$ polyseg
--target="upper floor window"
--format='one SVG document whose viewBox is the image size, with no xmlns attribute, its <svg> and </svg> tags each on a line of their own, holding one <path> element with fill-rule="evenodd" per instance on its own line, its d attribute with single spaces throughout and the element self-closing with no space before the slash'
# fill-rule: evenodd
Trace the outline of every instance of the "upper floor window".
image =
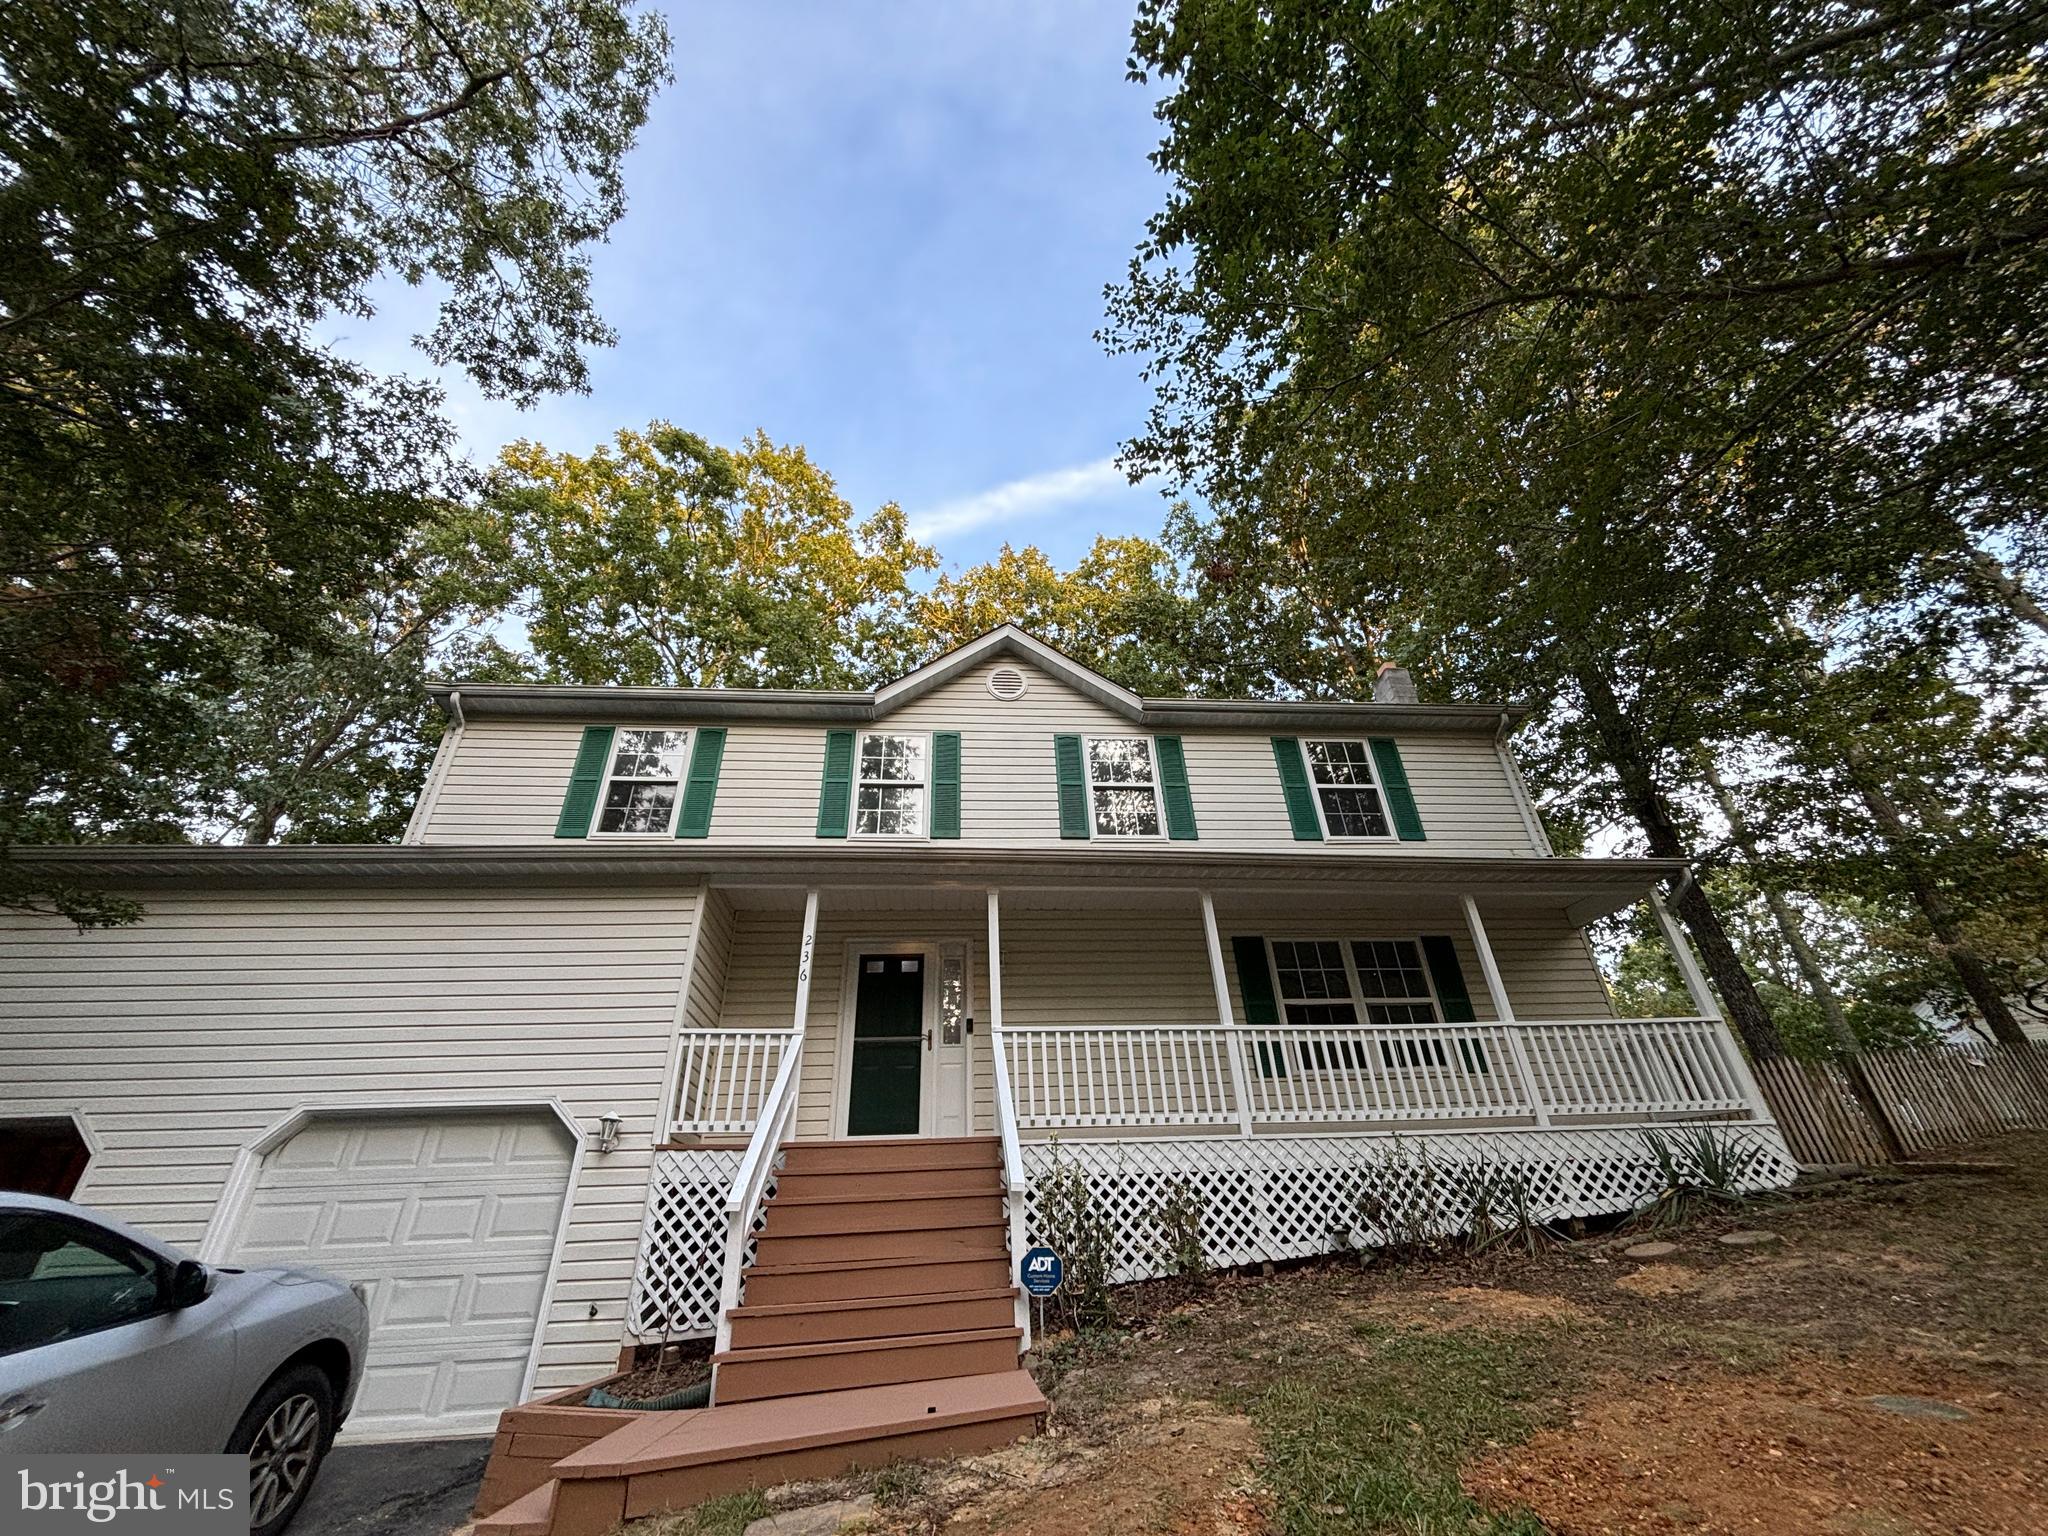
<svg viewBox="0 0 2048 1536">
<path fill-rule="evenodd" d="M 617 734 L 595 832 L 602 834 L 666 834 L 671 830 L 679 801 L 687 732 L 678 730 L 650 730 L 620 729 Z"/>
<path fill-rule="evenodd" d="M 1097 836 L 1159 836 L 1162 825 L 1158 778 L 1151 740 L 1146 737 L 1089 738 L 1086 745 L 1088 779 L 1093 827 Z"/>
<path fill-rule="evenodd" d="M 857 835 L 888 836 L 918 836 L 924 834 L 928 778 L 927 740 L 923 735 L 867 733 L 860 740 L 854 830 Z"/>
<path fill-rule="evenodd" d="M 1325 834 L 1329 838 L 1385 838 L 1393 835 L 1373 772 L 1370 749 L 1364 740 L 1306 740 L 1303 745 Z"/>
</svg>

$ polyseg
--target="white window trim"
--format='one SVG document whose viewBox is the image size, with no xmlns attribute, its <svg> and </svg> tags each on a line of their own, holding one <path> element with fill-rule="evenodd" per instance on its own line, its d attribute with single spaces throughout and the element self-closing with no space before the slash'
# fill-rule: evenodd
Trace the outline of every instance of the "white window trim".
<svg viewBox="0 0 2048 1536">
<path fill-rule="evenodd" d="M 902 730 L 876 729 L 858 732 L 855 739 L 848 819 L 848 836 L 890 844 L 929 841 L 934 769 L 932 733 Z M 915 785 L 922 790 L 921 807 L 916 830 L 897 834 L 859 831 L 859 808 L 860 792 L 864 783 L 904 785 L 906 781 L 863 781 L 861 774 L 864 745 L 873 737 L 897 737 L 921 740 L 923 744 L 923 776 Z"/>
<path fill-rule="evenodd" d="M 1369 740 L 1361 738 L 1317 736 L 1301 738 L 1300 746 L 1310 793 L 1320 828 L 1326 841 L 1350 843 L 1378 843 L 1399 841 L 1385 787 L 1380 781 L 1376 760 Z M 1330 827 L 1320 793 L 1324 788 L 1371 787 L 1379 797 L 1383 819 L 1387 820 L 1388 831 L 1381 835 L 1336 833 Z M 1369 778 L 1367 786 L 1320 785 L 1315 777 L 1315 765 L 1307 749 L 1315 743 L 1341 743 L 1363 747 L 1365 754 L 1365 763 Z"/>
<path fill-rule="evenodd" d="M 1131 733 L 1099 736 L 1083 736 L 1082 744 L 1084 789 L 1086 793 L 1090 838 L 1140 842 L 1165 840 L 1167 834 L 1166 813 L 1155 735 Z M 1152 770 L 1151 790 L 1160 829 L 1155 833 L 1132 832 L 1104 832 L 1096 823 L 1094 793 L 1097 788 L 1146 788 L 1142 785 L 1107 783 L 1099 786 L 1093 777 L 1091 747 L 1098 742 L 1134 741 L 1144 742 Z"/>
<path fill-rule="evenodd" d="M 679 818 L 688 781 L 691 749 L 695 732 L 691 727 L 636 726 L 615 726 L 586 837 L 613 840 L 647 840 L 672 838 Z M 676 781 L 676 791 L 665 826 L 657 831 L 599 831 L 610 787 L 614 782 L 661 783 L 667 780 L 629 778 L 613 774 L 611 770 L 619 750 L 619 734 L 628 731 L 661 731 L 680 735 L 678 771 Z"/>
</svg>

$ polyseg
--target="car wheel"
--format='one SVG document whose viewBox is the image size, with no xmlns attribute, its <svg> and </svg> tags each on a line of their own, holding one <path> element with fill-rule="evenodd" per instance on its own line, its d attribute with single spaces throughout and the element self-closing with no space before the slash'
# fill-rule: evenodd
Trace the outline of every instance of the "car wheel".
<svg viewBox="0 0 2048 1536">
<path fill-rule="evenodd" d="M 335 1432 L 332 1386 L 324 1373 L 309 1365 L 299 1365 L 279 1373 L 257 1394 L 231 1436 L 226 1450 L 231 1454 L 247 1454 L 250 1459 L 250 1536 L 275 1536 L 284 1530 L 303 1503 Z"/>
</svg>

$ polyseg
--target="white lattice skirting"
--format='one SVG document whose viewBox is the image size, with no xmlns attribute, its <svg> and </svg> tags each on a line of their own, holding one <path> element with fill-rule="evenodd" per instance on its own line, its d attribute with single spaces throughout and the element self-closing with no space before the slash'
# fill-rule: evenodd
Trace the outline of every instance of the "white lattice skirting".
<svg viewBox="0 0 2048 1536">
<path fill-rule="evenodd" d="M 655 1155 L 634 1282 L 627 1310 L 627 1331 L 644 1342 L 711 1335 L 716 1329 L 726 1234 L 724 1202 L 744 1156 L 742 1148 L 663 1150 Z"/>
<path fill-rule="evenodd" d="M 1470 1228 L 1479 1187 L 1507 1175 L 1524 1182 L 1531 1214 L 1545 1220 L 1628 1211 L 1657 1193 L 1661 1179 L 1643 1127 L 1565 1129 L 1111 1140 L 1028 1142 L 1022 1150 L 1031 1186 L 1026 1226 L 1034 1243 L 1041 1235 L 1036 1196 L 1042 1180 L 1062 1162 L 1080 1168 L 1115 1238 L 1115 1279 L 1135 1281 L 1166 1271 L 1166 1244 L 1158 1218 L 1161 1206 L 1183 1190 L 1201 1204 L 1204 1257 L 1216 1267 L 1303 1258 L 1356 1246 L 1378 1246 L 1422 1228 L 1443 1236 Z M 703 1336 L 715 1331 L 725 1236 L 724 1200 L 744 1154 L 735 1148 L 657 1152 L 626 1325 L 642 1341 Z M 1775 1125 L 1716 1122 L 1712 1129 L 1748 1159 L 1740 1183 L 1750 1192 L 1786 1186 L 1799 1172 Z M 1692 1128 L 1666 1123 L 1653 1128 L 1681 1155 Z"/>
<path fill-rule="evenodd" d="M 1357 1247 L 1381 1246 L 1421 1231 L 1444 1237 L 1471 1228 L 1482 1187 L 1498 1191 L 1504 1176 L 1525 1181 L 1529 1212 L 1542 1221 L 1628 1211 L 1657 1194 L 1663 1182 L 1642 1129 L 1608 1128 L 1379 1134 L 1031 1143 L 1022 1149 L 1031 1187 L 1025 1225 L 1034 1244 L 1042 1238 L 1038 1202 L 1043 1179 L 1062 1163 L 1081 1169 L 1095 1209 L 1107 1217 L 1114 1244 L 1113 1280 L 1138 1280 L 1168 1271 L 1167 1244 L 1159 1219 L 1160 1207 L 1178 1195 L 1200 1203 L 1204 1258 L 1214 1267 L 1302 1258 Z M 1714 1127 L 1745 1161 L 1740 1184 L 1749 1192 L 1785 1187 L 1799 1172 L 1775 1125 L 1721 1123 Z M 1665 1124 L 1655 1129 L 1682 1158 L 1690 1127 Z"/>
</svg>

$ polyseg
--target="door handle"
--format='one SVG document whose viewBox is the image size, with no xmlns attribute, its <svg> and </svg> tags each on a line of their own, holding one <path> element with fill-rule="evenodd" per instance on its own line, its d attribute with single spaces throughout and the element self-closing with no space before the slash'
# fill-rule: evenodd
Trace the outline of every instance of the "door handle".
<svg viewBox="0 0 2048 1536">
<path fill-rule="evenodd" d="M 933 1031 L 928 1028 L 922 1032 L 925 1047 L 929 1052 L 933 1046 Z"/>
<path fill-rule="evenodd" d="M 25 1422 L 48 1406 L 45 1400 L 29 1400 L 25 1394 L 19 1394 L 0 1403 L 0 1434 L 14 1428 Z"/>
</svg>

